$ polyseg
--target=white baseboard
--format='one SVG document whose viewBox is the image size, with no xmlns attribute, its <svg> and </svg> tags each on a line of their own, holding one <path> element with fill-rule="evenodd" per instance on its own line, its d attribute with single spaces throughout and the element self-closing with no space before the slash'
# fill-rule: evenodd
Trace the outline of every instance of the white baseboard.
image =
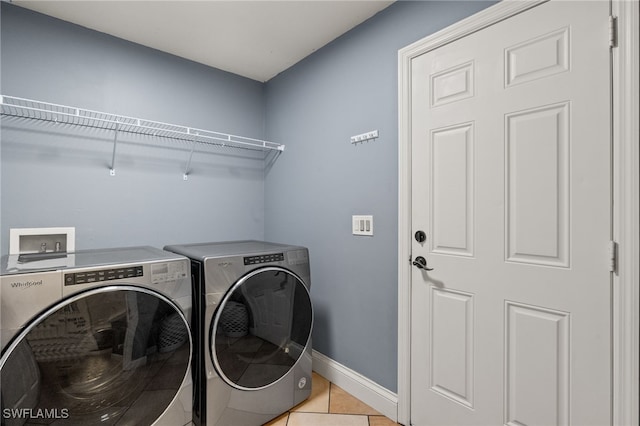
<svg viewBox="0 0 640 426">
<path fill-rule="evenodd" d="M 397 395 L 367 378 L 324 355 L 314 350 L 312 351 L 313 369 L 317 373 L 343 389 L 347 392 L 386 416 L 393 421 L 397 421 L 398 415 L 398 400 Z"/>
</svg>

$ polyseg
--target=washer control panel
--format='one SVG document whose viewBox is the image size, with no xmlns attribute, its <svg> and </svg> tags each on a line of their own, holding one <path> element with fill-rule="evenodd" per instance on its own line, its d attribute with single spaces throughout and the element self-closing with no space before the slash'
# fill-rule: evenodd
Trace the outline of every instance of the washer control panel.
<svg viewBox="0 0 640 426">
<path fill-rule="evenodd" d="M 76 273 L 70 273 L 64 274 L 64 285 L 66 286 L 108 281 L 127 278 L 142 277 L 144 275 L 142 266 L 134 266 L 130 267 L 125 267 L 102 270 L 78 272 Z"/>
<path fill-rule="evenodd" d="M 244 265 L 252 265 L 265 263 L 276 262 L 284 261 L 284 253 L 276 253 L 274 254 L 259 255 L 244 257 Z"/>
</svg>

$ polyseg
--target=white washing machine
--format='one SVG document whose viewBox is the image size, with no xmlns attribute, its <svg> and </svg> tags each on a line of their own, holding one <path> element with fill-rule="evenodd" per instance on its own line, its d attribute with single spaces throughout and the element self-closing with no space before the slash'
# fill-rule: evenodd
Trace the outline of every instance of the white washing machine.
<svg viewBox="0 0 640 426">
<path fill-rule="evenodd" d="M 194 316 L 193 327 L 196 355 L 194 366 L 194 382 L 195 392 L 193 418 L 196 425 L 221 426 L 249 426 L 260 425 L 288 410 L 310 396 L 312 375 L 311 338 L 313 311 L 310 296 L 310 274 L 308 249 L 301 247 L 254 241 L 229 242 L 165 246 L 165 250 L 188 256 L 191 260 L 194 289 Z"/>
<path fill-rule="evenodd" d="M 191 424 L 193 387 L 190 368 L 193 349 L 190 326 L 192 301 L 189 259 L 150 246 L 112 249 L 79 251 L 67 254 L 53 253 L 63 257 L 62 266 L 39 269 L 39 261 L 27 256 L 18 260 L 17 255 L 3 256 L 0 283 L 0 317 L 2 353 L 0 360 L 2 425 L 136 425 L 178 426 Z"/>
</svg>

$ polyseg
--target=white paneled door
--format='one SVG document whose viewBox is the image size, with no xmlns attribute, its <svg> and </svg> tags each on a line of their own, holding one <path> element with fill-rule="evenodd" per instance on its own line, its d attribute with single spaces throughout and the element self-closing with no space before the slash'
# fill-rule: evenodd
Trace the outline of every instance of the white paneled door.
<svg viewBox="0 0 640 426">
<path fill-rule="evenodd" d="M 611 110 L 608 1 L 551 1 L 412 59 L 411 141 L 412 145 L 412 228 L 417 234 L 412 244 L 411 423 L 415 425 L 531 425 L 610 425 L 612 412 L 611 277 L 609 252 L 611 236 Z"/>
</svg>

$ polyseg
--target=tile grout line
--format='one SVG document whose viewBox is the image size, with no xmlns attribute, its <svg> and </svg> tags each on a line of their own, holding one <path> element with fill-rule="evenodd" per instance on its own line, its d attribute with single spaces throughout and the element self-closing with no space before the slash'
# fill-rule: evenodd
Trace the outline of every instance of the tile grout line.
<svg viewBox="0 0 640 426">
<path fill-rule="evenodd" d="M 370 414 L 344 413 L 331 413 L 331 404 L 333 387 L 334 383 L 328 381 L 328 394 L 326 410 L 325 412 L 316 412 L 310 411 L 307 413 L 313 414 L 313 413 L 329 415 L 342 415 L 358 417 L 366 417 L 367 421 L 367 426 L 371 426 L 371 417 L 376 415 Z M 286 419 L 285 426 L 290 426 L 291 415 L 294 411 L 290 410 L 286 412 Z M 300 413 L 305 413 L 304 411 Z"/>
</svg>

